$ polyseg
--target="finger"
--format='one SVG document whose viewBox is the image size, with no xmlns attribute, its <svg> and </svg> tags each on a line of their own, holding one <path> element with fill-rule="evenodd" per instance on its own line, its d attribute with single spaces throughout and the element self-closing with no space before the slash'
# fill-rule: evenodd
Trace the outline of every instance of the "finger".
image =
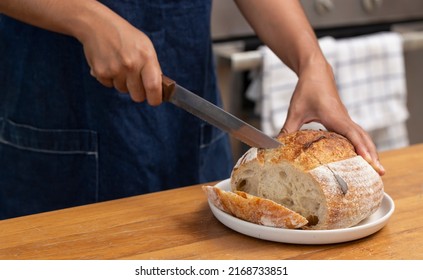
<svg viewBox="0 0 423 280">
<path fill-rule="evenodd" d="M 358 155 L 362 156 L 381 176 L 385 174 L 385 170 L 381 164 L 378 156 L 376 147 L 368 133 L 360 126 L 351 120 L 347 114 L 342 117 L 342 113 L 335 114 L 328 114 L 322 119 L 322 123 L 328 130 L 336 132 L 346 137 L 353 145 Z"/>
<path fill-rule="evenodd" d="M 99 66 L 90 68 L 90 75 L 94 77 L 102 84 L 107 87 L 112 87 L 116 88 L 119 92 L 124 93 L 129 92 L 126 84 L 126 75 L 127 75 L 125 71 L 119 70 L 120 68 L 115 65 L 111 65 L 110 67 L 106 67 L 103 65 Z"/>
<path fill-rule="evenodd" d="M 156 59 L 145 64 L 142 70 L 141 75 L 142 82 L 145 93 L 146 98 L 148 102 L 151 106 L 156 106 L 162 104 L 162 74 L 159 63 Z"/>
<path fill-rule="evenodd" d="M 98 79 L 97 77 L 97 81 L 99 81 L 102 85 L 107 87 L 109 88 L 113 88 L 114 86 L 113 80 L 111 79 Z"/>
<path fill-rule="evenodd" d="M 113 85 L 119 92 L 123 93 L 127 93 L 128 91 L 125 74 L 120 74 L 120 75 L 114 78 L 113 81 Z"/>
<path fill-rule="evenodd" d="M 358 125 L 354 124 L 348 132 L 344 136 L 348 138 L 351 141 L 355 148 L 357 153 L 365 159 L 381 176 L 385 174 L 385 170 L 381 163 L 380 163 L 376 147 L 373 142 L 370 136 Z"/>
<path fill-rule="evenodd" d="M 128 76 L 127 83 L 127 87 L 132 100 L 136 102 L 143 102 L 146 100 L 146 96 L 143 84 L 138 72 L 133 72 Z"/>
<path fill-rule="evenodd" d="M 113 80 L 109 78 L 100 78 L 96 76 L 93 69 L 90 70 L 90 75 L 93 77 L 104 86 L 111 88 L 113 87 Z"/>
<path fill-rule="evenodd" d="M 378 155 L 375 148 L 372 148 L 373 145 L 365 144 L 362 147 L 358 144 L 356 144 L 356 148 L 357 154 L 358 154 L 364 158 L 381 176 L 385 174 L 385 170 L 379 159 Z"/>
<path fill-rule="evenodd" d="M 288 115 L 286 120 L 281 130 L 280 131 L 278 136 L 280 135 L 289 133 L 294 132 L 300 129 L 303 124 L 301 119 L 297 117 L 296 117 L 290 112 L 288 112 Z"/>
</svg>

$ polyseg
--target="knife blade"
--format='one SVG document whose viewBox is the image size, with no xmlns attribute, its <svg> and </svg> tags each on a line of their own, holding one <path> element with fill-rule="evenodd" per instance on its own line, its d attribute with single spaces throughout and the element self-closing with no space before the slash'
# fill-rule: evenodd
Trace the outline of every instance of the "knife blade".
<svg viewBox="0 0 423 280">
<path fill-rule="evenodd" d="M 265 134 L 259 130 L 217 106 L 195 94 L 179 85 L 173 80 L 163 75 L 162 78 L 163 96 L 163 100 L 171 103 L 181 108 L 220 129 L 228 133 L 237 139 L 252 147 L 265 148 L 276 148 L 282 145 L 279 141 Z"/>
</svg>

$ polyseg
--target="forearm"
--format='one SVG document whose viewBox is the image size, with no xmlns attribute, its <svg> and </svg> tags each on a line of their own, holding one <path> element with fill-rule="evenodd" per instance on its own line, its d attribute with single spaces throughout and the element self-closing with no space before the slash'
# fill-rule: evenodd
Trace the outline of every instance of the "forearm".
<svg viewBox="0 0 423 280">
<path fill-rule="evenodd" d="M 239 8 L 262 41 L 292 69 L 299 75 L 301 71 L 311 64 L 321 65 L 326 63 L 319 46 L 314 32 L 307 19 L 300 3 L 298 0 L 235 0 Z"/>
<path fill-rule="evenodd" d="M 116 14 L 96 0 L 9 0 L 0 0 L 0 12 L 15 19 L 41 28 L 75 37 L 80 40 L 83 40 L 84 36 L 88 36 L 89 30 L 97 25 L 101 25 L 103 21 L 107 21 L 118 16 Z"/>
</svg>

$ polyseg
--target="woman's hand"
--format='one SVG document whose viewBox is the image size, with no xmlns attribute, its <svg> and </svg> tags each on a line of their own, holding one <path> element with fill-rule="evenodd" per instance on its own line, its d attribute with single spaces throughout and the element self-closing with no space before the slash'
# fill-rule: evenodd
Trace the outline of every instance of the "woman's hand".
<svg viewBox="0 0 423 280">
<path fill-rule="evenodd" d="M 113 87 L 122 92 L 128 92 L 133 100 L 139 102 L 147 100 L 150 105 L 159 105 L 162 101 L 161 76 L 161 70 L 153 44 L 147 36 L 100 2 L 95 0 L 59 0 L 55 1 L 47 0 L 1 0 L 0 5 L 0 12 L 19 20 L 52 31 L 57 32 L 75 37 L 82 43 L 87 61 L 91 69 L 91 73 L 99 82 L 108 87 Z"/>
<path fill-rule="evenodd" d="M 313 121 L 318 122 L 325 126 L 328 130 L 336 132 L 344 136 L 350 140 L 356 149 L 356 152 L 372 165 L 375 170 L 382 176 L 385 172 L 384 167 L 380 164 L 375 146 L 369 135 L 358 125 L 351 119 L 345 107 L 339 97 L 330 65 L 325 63 L 311 65 L 303 69 L 299 76 L 299 80 L 290 103 L 287 119 L 280 133 L 288 133 L 300 129 L 302 125 Z"/>
<path fill-rule="evenodd" d="M 107 15 L 114 18 L 103 21 L 101 21 L 90 30 L 80 36 L 83 45 L 86 58 L 88 63 L 91 68 L 91 75 L 95 77 L 104 86 L 116 88 L 119 92 L 128 92 L 133 100 L 137 102 L 141 102 L 147 100 L 150 105 L 159 105 L 162 101 L 161 71 L 156 52 L 151 41 L 144 33 L 137 29 L 120 17 L 112 15 Z"/>
</svg>

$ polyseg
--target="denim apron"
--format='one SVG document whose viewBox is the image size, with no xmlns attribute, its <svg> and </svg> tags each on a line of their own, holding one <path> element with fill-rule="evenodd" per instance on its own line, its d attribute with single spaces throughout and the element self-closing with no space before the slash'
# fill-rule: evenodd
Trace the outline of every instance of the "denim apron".
<svg viewBox="0 0 423 280">
<path fill-rule="evenodd" d="M 133 103 L 129 96 L 103 86 L 92 77 L 80 43 L 74 38 L 40 29 L 0 15 L 0 219 L 24 215 L 152 192 L 199 183 L 227 178 L 233 165 L 228 138 L 226 134 L 171 104 L 163 104 L 157 107 L 152 107 L 145 103 Z M 185 87 L 214 103 L 220 105 L 215 77 L 210 37 L 210 19 L 211 1 L 201 0 L 107 0 L 101 1 L 136 27 L 146 33 L 153 42 L 164 74 L 172 78 Z"/>
</svg>

